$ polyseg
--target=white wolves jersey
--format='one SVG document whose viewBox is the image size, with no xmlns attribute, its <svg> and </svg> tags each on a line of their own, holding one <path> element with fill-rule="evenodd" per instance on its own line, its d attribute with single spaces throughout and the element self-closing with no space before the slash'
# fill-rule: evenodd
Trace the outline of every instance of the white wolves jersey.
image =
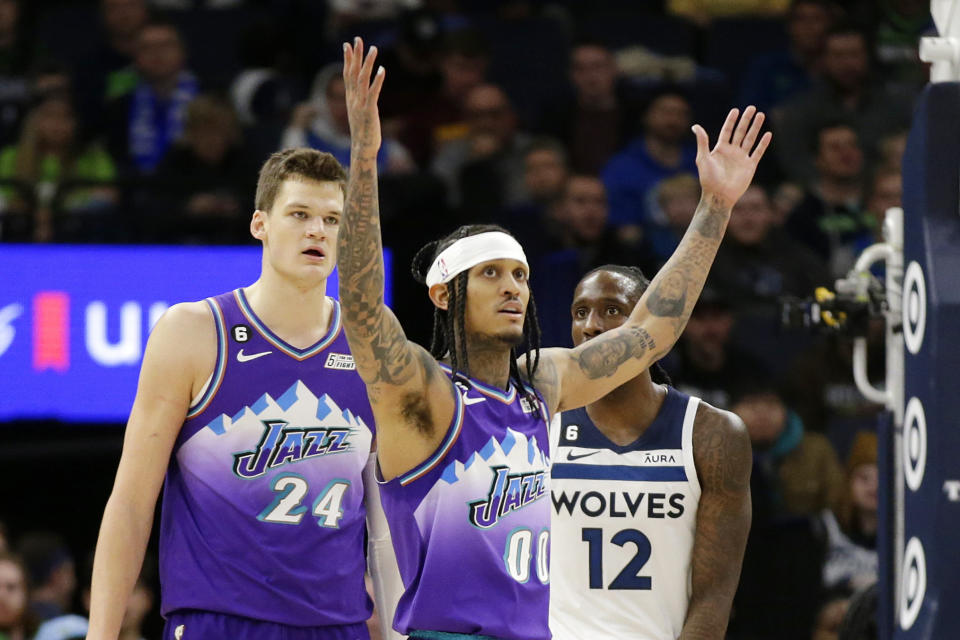
<svg viewBox="0 0 960 640">
<path fill-rule="evenodd" d="M 550 626 L 554 640 L 606 639 L 675 640 L 680 634 L 685 619 L 691 590 L 690 568 L 700 489 L 693 458 L 692 431 L 699 401 L 668 387 L 667 395 L 657 417 L 639 439 L 625 447 L 616 445 L 600 432 L 583 408 L 558 414 L 552 422 L 552 526 Z"/>
</svg>

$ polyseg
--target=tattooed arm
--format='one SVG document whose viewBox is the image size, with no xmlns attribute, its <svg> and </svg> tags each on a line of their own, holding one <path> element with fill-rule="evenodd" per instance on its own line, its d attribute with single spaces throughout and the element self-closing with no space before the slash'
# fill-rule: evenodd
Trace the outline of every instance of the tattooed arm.
<svg viewBox="0 0 960 640">
<path fill-rule="evenodd" d="M 377 101 L 385 76 L 382 66 L 370 82 L 377 50 L 373 46 L 364 59 L 362 40 L 356 38 L 353 46 L 344 43 L 344 78 L 351 135 L 351 167 L 338 241 L 339 294 L 343 313 L 343 325 L 359 374 L 366 384 L 377 425 L 378 460 L 385 479 L 390 479 L 415 467 L 433 453 L 444 436 L 455 409 L 452 385 L 426 350 L 407 340 L 399 321 L 384 303 L 384 273 L 379 215 L 376 158 L 382 141 Z"/>
<path fill-rule="evenodd" d="M 702 197 L 689 228 L 675 252 L 653 280 L 625 324 L 592 339 L 573 349 L 550 349 L 543 352 L 535 384 L 544 395 L 551 411 L 573 409 L 593 402 L 642 372 L 669 350 L 679 337 L 699 296 L 727 225 L 732 207 L 750 184 L 758 163 L 773 136 L 768 132 L 758 139 L 765 115 L 748 106 L 739 122 L 736 108 L 729 113 L 714 149 L 710 150 L 706 132 L 698 125 L 694 126 L 697 142 L 697 163 L 702 191 Z"/>
<path fill-rule="evenodd" d="M 751 468 L 751 445 L 743 423 L 736 415 L 701 403 L 694 423 L 693 438 L 694 459 L 701 488 L 691 566 L 692 574 L 692 593 L 680 640 L 720 640 L 724 638 L 733 599 L 738 584 L 744 552 L 751 521 L 750 476 Z"/>
</svg>

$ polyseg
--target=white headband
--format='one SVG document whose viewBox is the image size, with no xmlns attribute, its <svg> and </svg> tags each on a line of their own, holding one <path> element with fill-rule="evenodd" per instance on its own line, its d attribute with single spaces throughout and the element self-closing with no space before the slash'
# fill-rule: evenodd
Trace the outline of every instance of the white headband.
<svg viewBox="0 0 960 640">
<path fill-rule="evenodd" d="M 520 244 L 511 236 L 503 232 L 493 231 L 478 234 L 459 239 L 437 256 L 426 276 L 426 283 L 429 288 L 435 284 L 446 283 L 464 271 L 478 264 L 488 261 L 502 259 L 515 259 L 529 268 L 526 257 Z"/>
</svg>

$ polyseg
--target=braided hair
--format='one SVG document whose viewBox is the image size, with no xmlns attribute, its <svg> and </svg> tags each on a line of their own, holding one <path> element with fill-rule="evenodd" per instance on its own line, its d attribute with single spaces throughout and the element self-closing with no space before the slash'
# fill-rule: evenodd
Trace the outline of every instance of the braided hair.
<svg viewBox="0 0 960 640">
<path fill-rule="evenodd" d="M 429 351 L 437 360 L 449 355 L 453 377 L 469 385 L 470 369 L 465 337 L 465 325 L 468 271 L 463 271 L 446 284 L 448 293 L 448 310 L 435 307 L 431 340 Z M 531 384 L 539 363 L 541 333 L 534 300 L 531 291 L 523 324 L 523 342 L 529 351 L 523 376 L 517 364 L 518 348 L 510 348 L 510 378 L 522 394 L 535 404 L 539 404 L 536 395 L 524 385 L 524 379 Z M 433 262 L 439 254 L 460 239 L 486 232 L 510 233 L 498 225 L 463 225 L 443 238 L 427 243 L 414 256 L 410 271 L 417 282 L 426 284 L 426 276 Z"/>
<path fill-rule="evenodd" d="M 627 295 L 632 299 L 639 301 L 651 282 L 638 267 L 622 265 L 607 264 L 595 268 L 586 273 L 581 280 L 581 282 L 593 274 L 602 271 L 618 274 L 628 278 L 633 286 Z M 652 364 L 650 368 L 651 378 L 654 383 L 673 386 L 672 380 L 659 361 Z"/>
</svg>

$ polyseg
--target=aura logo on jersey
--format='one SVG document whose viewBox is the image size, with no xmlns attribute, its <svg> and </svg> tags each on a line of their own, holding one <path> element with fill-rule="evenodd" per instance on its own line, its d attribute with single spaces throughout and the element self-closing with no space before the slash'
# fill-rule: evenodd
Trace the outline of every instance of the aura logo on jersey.
<svg viewBox="0 0 960 640">
<path fill-rule="evenodd" d="M 352 432 L 350 428 L 292 427 L 284 420 L 263 420 L 264 434 L 256 448 L 252 451 L 234 454 L 234 472 L 239 476 L 246 479 L 259 477 L 271 469 L 290 463 L 351 450 L 348 438 Z"/>
<path fill-rule="evenodd" d="M 543 497 L 546 492 L 543 471 L 529 472 L 511 474 L 508 467 L 498 466 L 490 469 L 495 473 L 489 493 L 485 499 L 469 502 L 469 520 L 473 525 L 484 529 L 494 526 L 501 518 L 530 504 Z"/>
</svg>

